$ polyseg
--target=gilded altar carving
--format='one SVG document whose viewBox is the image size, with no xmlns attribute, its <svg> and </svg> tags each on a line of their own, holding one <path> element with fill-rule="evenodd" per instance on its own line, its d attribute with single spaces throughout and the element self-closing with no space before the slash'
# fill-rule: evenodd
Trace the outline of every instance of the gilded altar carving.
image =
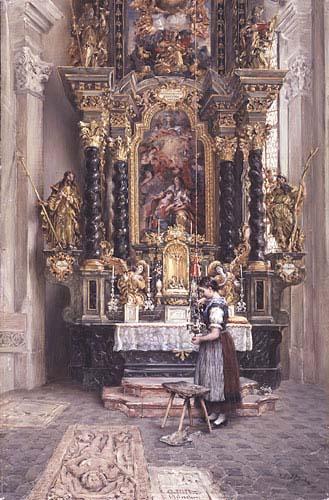
<svg viewBox="0 0 329 500">
<path fill-rule="evenodd" d="M 189 287 L 189 250 L 187 245 L 179 240 L 175 239 L 166 244 L 163 251 L 163 296 L 184 296 L 188 295 Z"/>
<path fill-rule="evenodd" d="M 71 2 L 72 16 L 71 42 L 69 48 L 69 55 L 73 66 L 96 67 L 102 67 L 108 65 L 109 48 L 108 44 L 109 36 L 109 15 L 110 13 L 108 0 L 98 0 L 98 2 L 88 2 L 84 4 L 80 17 L 77 16 L 72 3 Z"/>
<path fill-rule="evenodd" d="M 75 257 L 63 252 L 59 252 L 53 255 L 52 255 L 47 258 L 47 266 L 50 272 L 55 279 L 60 282 L 63 282 L 69 279 L 73 274 L 73 266 L 75 262 Z"/>
<path fill-rule="evenodd" d="M 261 122 L 257 122 L 253 124 L 247 125 L 242 129 L 239 132 L 241 140 L 242 149 L 256 150 L 263 149 L 265 143 L 269 135 L 271 129 L 271 125 Z"/>
<path fill-rule="evenodd" d="M 114 161 L 122 161 L 126 162 L 130 153 L 131 147 L 132 137 L 132 133 L 131 126 L 126 116 L 125 121 L 125 137 L 119 136 L 115 138 L 111 137 L 108 138 L 108 145 L 113 155 Z"/>
<path fill-rule="evenodd" d="M 292 255 L 286 255 L 280 259 L 276 261 L 275 266 L 275 271 L 278 276 L 283 282 L 286 286 L 290 286 L 297 285 L 303 282 L 305 278 L 306 274 L 305 266 L 303 261 L 295 259 Z"/>
<path fill-rule="evenodd" d="M 84 148 L 90 147 L 94 147 L 99 149 L 103 147 L 105 143 L 106 139 L 107 132 L 106 127 L 106 123 L 97 121 L 93 120 L 89 123 L 81 121 L 79 122 L 80 132 L 80 138 Z"/>
<path fill-rule="evenodd" d="M 111 269 L 117 274 L 122 274 L 128 271 L 128 268 L 126 263 L 123 259 L 113 256 L 114 250 L 111 244 L 108 241 L 104 240 L 100 244 L 100 246 L 102 253 L 100 260 L 104 267 L 104 268 Z"/>
<path fill-rule="evenodd" d="M 262 18 L 264 9 L 259 6 L 253 8 L 252 13 L 244 28 L 241 29 L 240 34 L 240 52 L 239 61 L 240 67 L 245 68 L 270 69 L 271 65 L 271 51 L 274 41 L 275 29 L 277 21 L 276 17 L 273 18 L 268 22 Z"/>
<path fill-rule="evenodd" d="M 235 137 L 220 137 L 216 136 L 215 139 L 215 150 L 218 154 L 219 157 L 221 161 L 228 161 L 233 162 L 237 147 L 237 138 Z"/>
<path fill-rule="evenodd" d="M 120 277 L 117 284 L 120 294 L 120 300 L 122 304 L 126 304 L 133 305 L 143 306 L 145 302 L 148 282 L 149 272 L 149 267 L 147 263 L 143 260 L 137 262 L 135 269 L 124 272 Z"/>
<path fill-rule="evenodd" d="M 47 243 L 51 248 L 72 249 L 79 247 L 81 239 L 81 215 L 82 199 L 78 188 L 75 181 L 75 175 L 68 170 L 64 175 L 63 179 L 51 187 L 52 191 L 46 202 L 41 201 L 42 207 L 41 213 L 42 221 L 42 226 L 46 239 Z"/>
</svg>

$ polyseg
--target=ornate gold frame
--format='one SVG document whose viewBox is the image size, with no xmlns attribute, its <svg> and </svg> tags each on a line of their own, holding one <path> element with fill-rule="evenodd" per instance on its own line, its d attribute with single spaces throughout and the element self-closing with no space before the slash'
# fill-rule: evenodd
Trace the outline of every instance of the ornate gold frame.
<svg viewBox="0 0 329 500">
<path fill-rule="evenodd" d="M 192 130 L 196 132 L 197 138 L 203 143 L 205 156 L 205 238 L 208 243 L 214 244 L 214 207 L 215 193 L 214 172 L 213 149 L 213 142 L 207 131 L 206 123 L 198 122 L 195 115 L 195 110 L 183 103 L 178 103 L 174 106 L 168 106 L 167 109 L 184 111 L 190 120 Z M 131 201 L 129 209 L 130 233 L 130 240 L 132 245 L 137 245 L 140 243 L 139 238 L 139 196 L 138 181 L 139 177 L 138 166 L 138 148 L 143 138 L 144 133 L 150 129 L 152 119 L 156 113 L 165 109 L 163 103 L 158 102 L 145 111 L 142 123 L 137 123 L 135 133 L 131 145 L 131 151 L 129 169 L 129 184 L 131 187 Z"/>
</svg>

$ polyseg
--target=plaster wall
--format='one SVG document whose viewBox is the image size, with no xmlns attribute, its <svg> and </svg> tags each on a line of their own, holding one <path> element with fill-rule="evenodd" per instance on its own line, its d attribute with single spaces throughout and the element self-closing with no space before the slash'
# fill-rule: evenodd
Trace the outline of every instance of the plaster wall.
<svg viewBox="0 0 329 500">
<path fill-rule="evenodd" d="M 44 119 L 44 165 L 45 169 L 44 184 L 45 198 L 50 194 L 50 187 L 61 179 L 65 171 L 70 170 L 76 174 L 79 185 L 83 188 L 83 164 L 79 155 L 79 137 L 77 123 L 80 117 L 73 109 L 65 95 L 57 67 L 70 65 L 67 48 L 70 40 L 70 22 L 71 16 L 70 3 L 65 0 L 56 0 L 55 3 L 65 16 L 56 24 L 47 36 L 44 54 L 45 59 L 51 61 L 54 65 L 54 69 L 49 79 L 45 92 Z M 67 375 L 69 345 L 68 344 L 68 333 L 65 323 L 62 318 L 62 311 L 69 302 L 69 293 L 67 288 L 47 283 L 46 288 L 46 351 L 47 355 L 46 366 L 48 379 L 63 377 Z"/>
</svg>

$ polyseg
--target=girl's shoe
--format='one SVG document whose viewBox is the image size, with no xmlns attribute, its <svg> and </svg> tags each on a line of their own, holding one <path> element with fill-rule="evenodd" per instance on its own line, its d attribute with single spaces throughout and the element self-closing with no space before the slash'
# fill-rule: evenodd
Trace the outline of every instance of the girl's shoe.
<svg viewBox="0 0 329 500">
<path fill-rule="evenodd" d="M 208 416 L 209 421 L 213 422 L 214 421 L 218 418 L 218 414 L 213 412 Z"/>
<path fill-rule="evenodd" d="M 228 422 L 228 421 L 225 414 L 219 414 L 217 418 L 213 422 L 213 427 L 216 428 L 220 427 L 221 426 L 226 426 Z"/>
</svg>

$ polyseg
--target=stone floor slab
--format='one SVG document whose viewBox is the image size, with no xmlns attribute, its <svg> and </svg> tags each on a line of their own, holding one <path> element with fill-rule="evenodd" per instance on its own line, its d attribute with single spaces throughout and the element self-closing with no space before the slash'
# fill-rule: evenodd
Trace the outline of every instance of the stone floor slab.
<svg viewBox="0 0 329 500">
<path fill-rule="evenodd" d="M 36 427 L 46 427 L 57 417 L 62 414 L 69 404 L 67 403 L 55 401 L 35 400 L 35 401 L 27 399 L 19 400 L 14 400 L 6 399 L 0 402 L 0 429 L 9 428 Z"/>
<path fill-rule="evenodd" d="M 137 427 L 131 426 L 115 426 L 111 427 L 72 425 L 67 430 L 49 462 L 45 471 L 27 500 L 60 500 L 64 499 L 95 500 L 150 500 L 150 486 L 140 433 Z"/>
</svg>

